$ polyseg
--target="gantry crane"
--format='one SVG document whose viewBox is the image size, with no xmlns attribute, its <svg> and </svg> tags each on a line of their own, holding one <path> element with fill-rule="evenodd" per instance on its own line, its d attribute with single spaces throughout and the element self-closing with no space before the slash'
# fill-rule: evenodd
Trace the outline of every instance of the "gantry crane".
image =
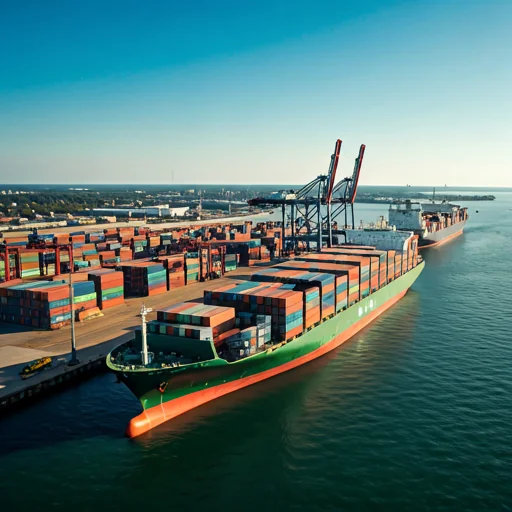
<svg viewBox="0 0 512 512">
<path fill-rule="evenodd" d="M 263 198 L 256 198 L 249 200 L 249 205 L 266 205 L 281 206 L 282 212 L 282 226 L 283 248 L 297 249 L 299 241 L 305 241 L 309 247 L 309 242 L 315 242 L 318 250 L 322 248 L 324 238 L 322 226 L 327 225 L 327 244 L 330 248 L 333 243 L 333 219 L 345 212 L 345 227 L 348 227 L 348 217 L 347 206 L 351 209 L 352 230 L 355 226 L 353 205 L 355 200 L 360 172 L 366 146 L 362 144 L 355 162 L 352 177 L 347 177 L 335 184 L 336 175 L 342 142 L 338 138 L 331 158 L 328 173 L 324 175 L 320 175 L 312 181 L 297 191 L 282 191 Z M 290 210 L 291 235 L 286 240 L 285 233 L 286 207 Z"/>
</svg>

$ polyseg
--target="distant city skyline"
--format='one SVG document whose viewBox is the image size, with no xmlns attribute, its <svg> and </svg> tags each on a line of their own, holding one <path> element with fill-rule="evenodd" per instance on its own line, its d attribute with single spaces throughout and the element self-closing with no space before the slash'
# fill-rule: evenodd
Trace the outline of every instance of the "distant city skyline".
<svg viewBox="0 0 512 512">
<path fill-rule="evenodd" d="M 232 1 L 183 3 L 150 1 L 142 3 L 92 0 L 84 4 L 58 0 L 50 4 L 32 1 L 5 6 L 0 21 L 0 41 L 4 50 L 0 74 L 0 183 L 6 185 L 20 183 L 125 184 L 306 183 L 327 170 L 336 138 L 343 139 L 338 178 L 350 175 L 361 142 L 367 145 L 360 181 L 361 185 L 427 185 L 511 187 L 512 102 L 509 98 L 512 82 L 508 51 L 512 45 L 512 1 L 375 1 L 259 2 L 254 6 Z"/>
</svg>

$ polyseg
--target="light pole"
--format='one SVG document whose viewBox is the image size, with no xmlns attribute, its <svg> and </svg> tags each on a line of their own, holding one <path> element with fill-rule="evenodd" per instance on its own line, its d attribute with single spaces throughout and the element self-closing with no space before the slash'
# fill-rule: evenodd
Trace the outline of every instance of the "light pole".
<svg viewBox="0 0 512 512">
<path fill-rule="evenodd" d="M 79 364 L 79 361 L 76 354 L 75 322 L 74 299 L 74 293 L 72 281 L 72 277 L 74 268 L 73 255 L 73 244 L 71 236 L 69 239 L 71 249 L 70 252 L 70 263 L 69 286 L 69 296 L 71 311 L 71 358 L 67 365 L 72 366 Z"/>
</svg>

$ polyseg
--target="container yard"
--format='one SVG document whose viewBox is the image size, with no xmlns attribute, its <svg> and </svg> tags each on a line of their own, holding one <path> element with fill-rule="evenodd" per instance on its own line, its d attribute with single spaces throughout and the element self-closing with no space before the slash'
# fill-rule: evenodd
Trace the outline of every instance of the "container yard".
<svg viewBox="0 0 512 512">
<path fill-rule="evenodd" d="M 211 278 L 231 285 L 232 279 L 223 279 L 224 274 L 251 273 L 270 261 L 270 247 L 277 256 L 280 251 L 280 229 L 270 222 L 253 226 L 250 221 L 239 224 L 189 226 L 157 231 L 144 227 L 50 234 L 33 234 L 6 238 L 0 246 L 0 327 L 3 336 L 0 346 L 3 373 L 0 379 L 0 398 L 3 409 L 59 387 L 103 366 L 105 357 L 112 344 L 121 342 L 142 301 L 150 307 L 164 309 L 171 301 L 189 301 L 202 296 L 203 290 Z M 49 355 L 53 359 L 51 368 L 23 381 L 18 375 L 24 365 L 34 359 Z M 71 346 L 70 326 L 73 314 L 76 324 L 75 330 L 80 364 L 75 368 L 66 365 Z M 245 338 L 250 334 L 250 330 L 240 334 Z M 190 331 L 191 335 L 197 335 L 197 331 Z"/>
<path fill-rule="evenodd" d="M 0 247 L 0 317 L 2 321 L 39 328 L 58 329 L 69 324 L 72 310 L 81 313 L 97 308 L 101 310 L 122 304 L 125 297 L 149 297 L 212 278 L 218 278 L 242 265 L 250 266 L 270 260 L 270 251 L 279 254 L 280 248 L 278 232 L 272 223 L 257 225 L 253 231 L 251 221 L 237 224 L 167 228 L 166 232 L 145 227 L 126 227 L 99 231 L 50 234 L 33 233 L 25 237 L 8 237 Z M 73 308 L 69 300 L 68 283 L 60 277 L 67 275 L 73 271 Z"/>
</svg>

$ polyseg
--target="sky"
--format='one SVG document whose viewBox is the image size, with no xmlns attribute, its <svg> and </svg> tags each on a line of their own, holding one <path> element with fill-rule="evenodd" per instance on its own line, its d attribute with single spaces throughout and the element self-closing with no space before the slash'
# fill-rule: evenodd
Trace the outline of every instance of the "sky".
<svg viewBox="0 0 512 512">
<path fill-rule="evenodd" d="M 326 173 L 337 137 L 343 141 L 338 172 L 339 178 L 350 175 L 361 143 L 367 144 L 360 184 L 376 185 L 512 186 L 511 148 L 512 144 L 512 70 L 510 52 L 512 45 L 512 2 L 508 0 L 438 0 L 380 1 L 368 0 L 198 1 L 64 0 L 28 1 L 3 0 L 0 21 L 0 183 L 163 183 L 305 184 L 318 175 Z"/>
</svg>

